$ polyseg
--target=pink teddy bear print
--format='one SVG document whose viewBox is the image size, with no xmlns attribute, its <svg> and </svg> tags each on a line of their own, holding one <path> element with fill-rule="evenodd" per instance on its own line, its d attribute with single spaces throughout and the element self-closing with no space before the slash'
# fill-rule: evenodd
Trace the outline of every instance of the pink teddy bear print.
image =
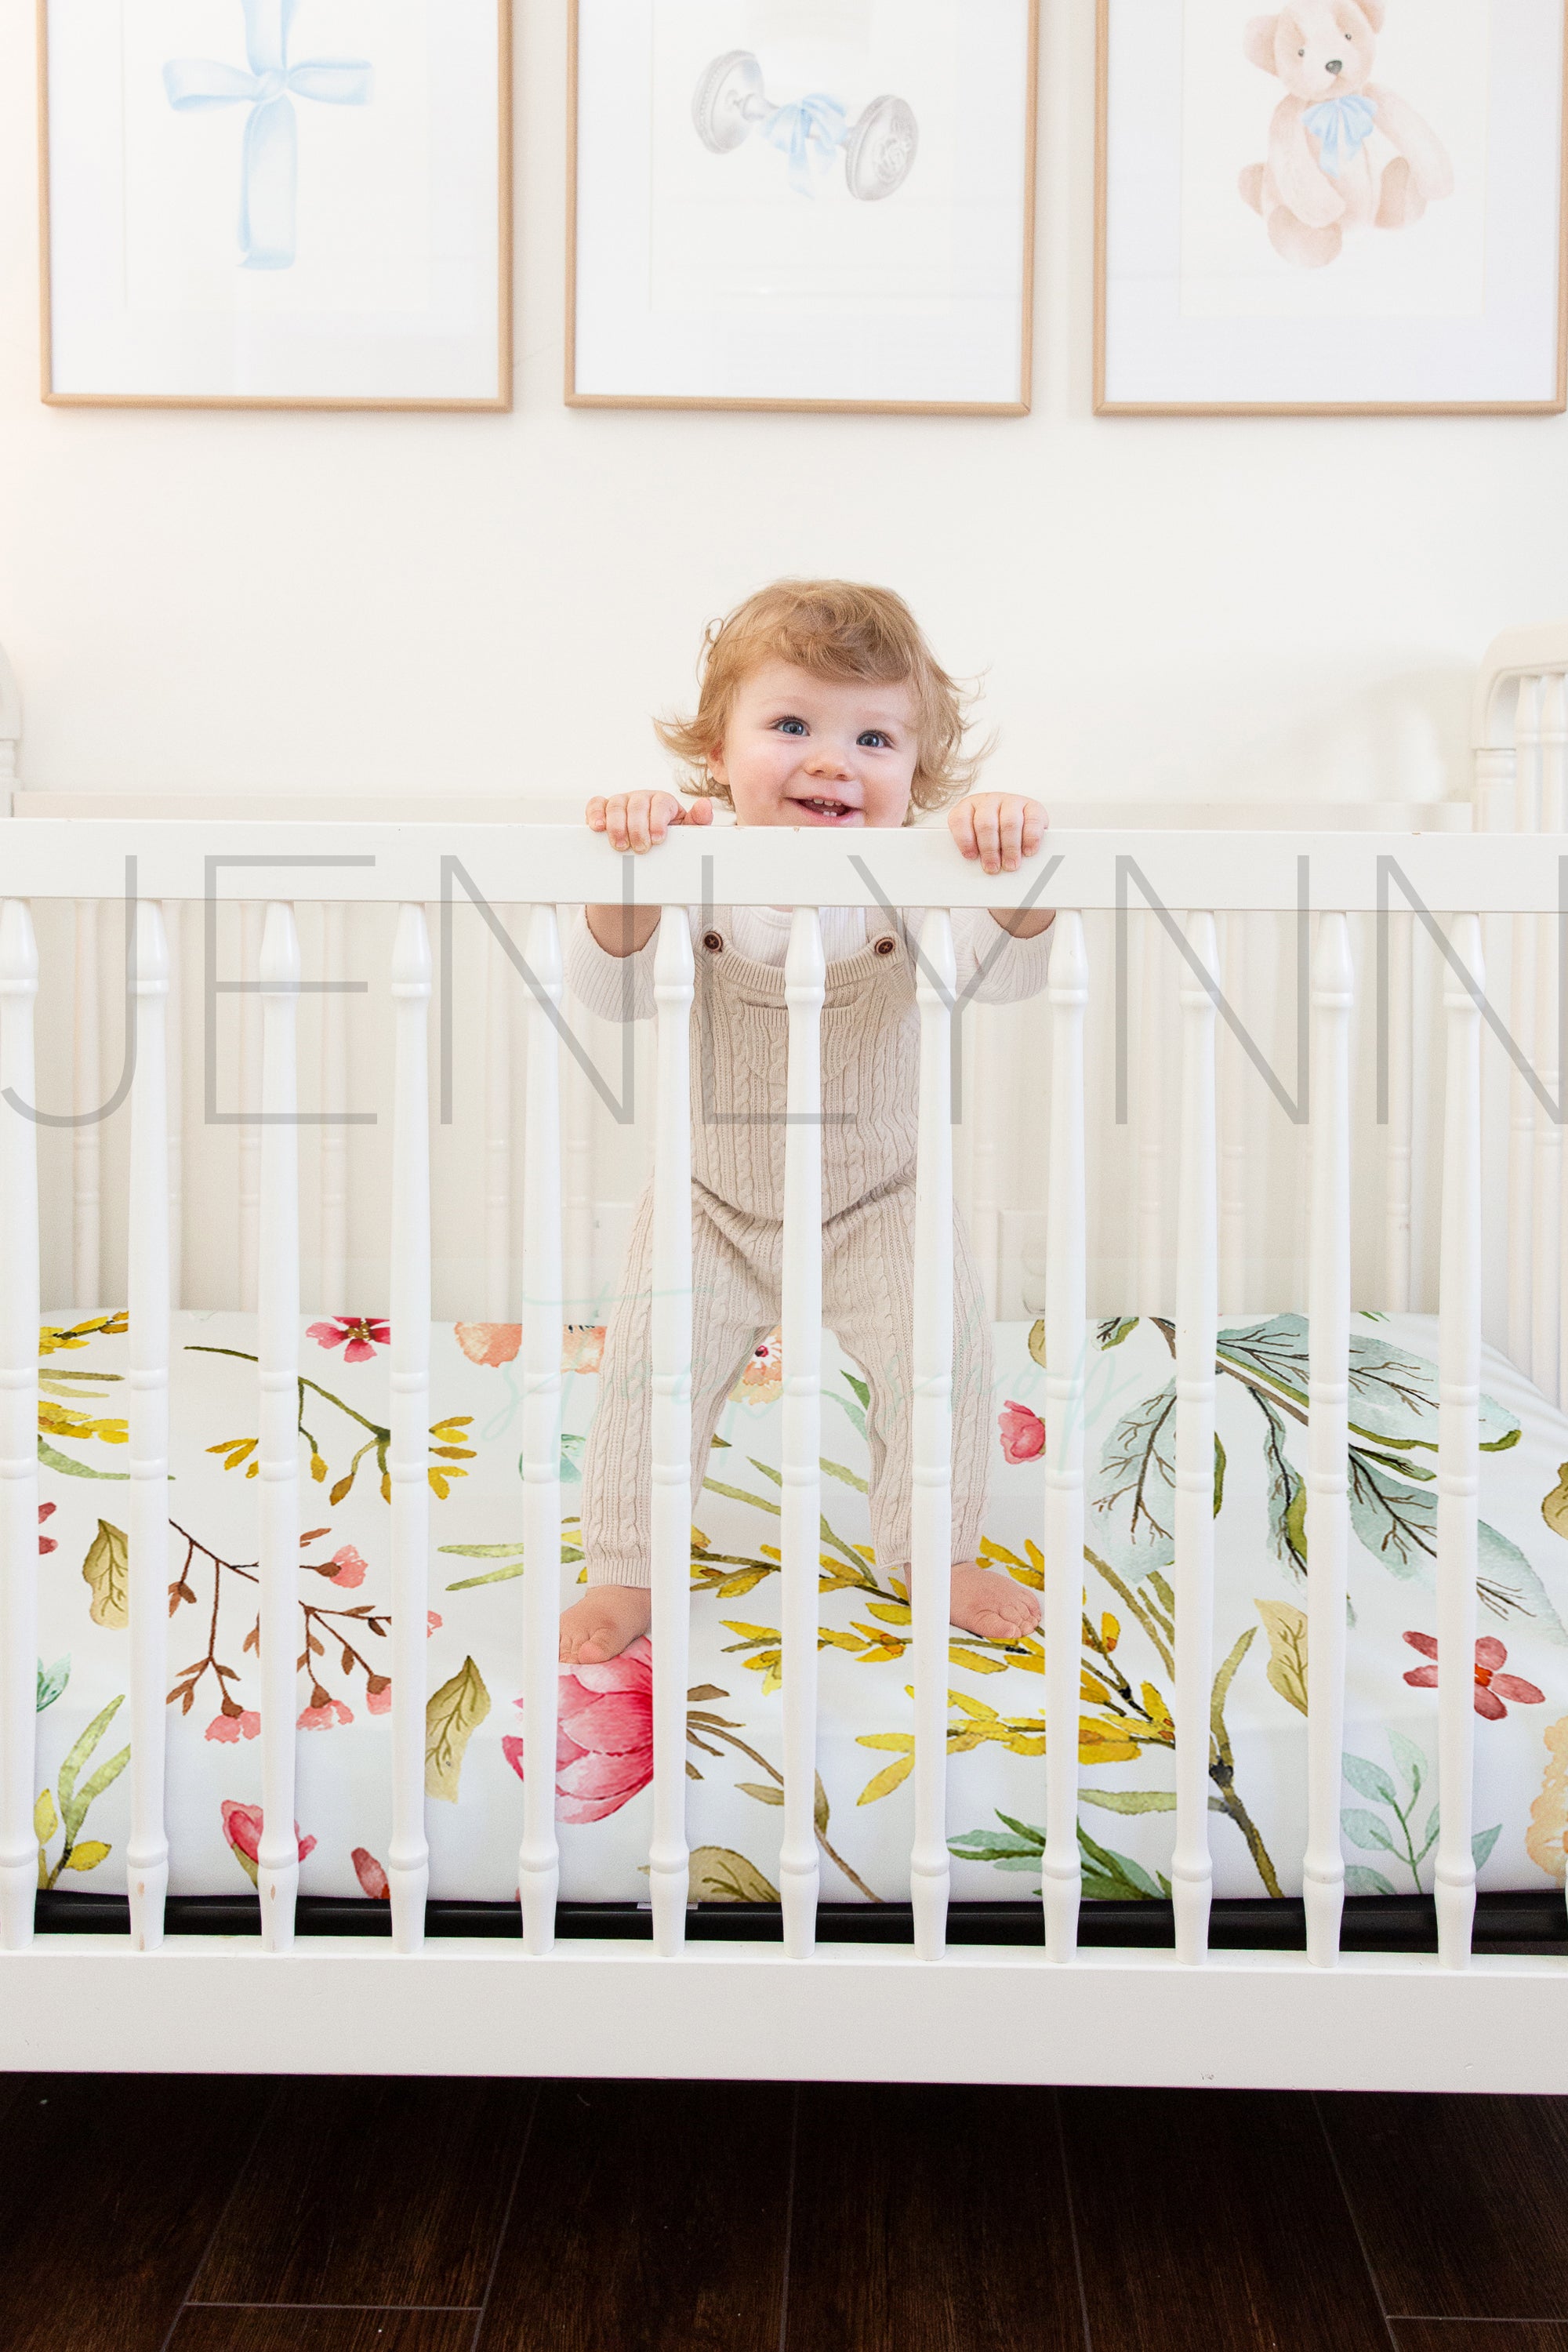
<svg viewBox="0 0 1568 2352">
<path fill-rule="evenodd" d="M 1303 268 L 1321 268 L 1338 258 L 1347 227 L 1403 228 L 1419 220 L 1429 203 L 1452 194 L 1454 183 L 1450 158 L 1434 131 L 1415 110 L 1389 89 L 1372 80 L 1377 37 L 1385 22 L 1385 0 L 1295 0 L 1278 15 L 1251 19 L 1243 37 L 1248 60 L 1284 83 L 1286 92 L 1272 118 L 1268 161 L 1247 166 L 1239 177 L 1241 197 L 1265 219 L 1271 244 L 1286 261 Z M 1393 157 L 1382 163 L 1376 139 L 1393 145 Z"/>
</svg>

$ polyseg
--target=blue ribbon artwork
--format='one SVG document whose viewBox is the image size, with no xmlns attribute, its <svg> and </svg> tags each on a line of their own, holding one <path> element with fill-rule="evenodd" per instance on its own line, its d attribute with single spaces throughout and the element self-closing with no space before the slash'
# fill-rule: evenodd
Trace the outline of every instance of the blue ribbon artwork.
<svg viewBox="0 0 1568 2352">
<path fill-rule="evenodd" d="M 826 172 L 844 142 L 847 130 L 847 111 L 838 100 L 823 93 L 811 93 L 796 102 L 777 107 L 763 125 L 766 140 L 788 154 L 791 184 L 800 194 L 814 195 L 813 170 L 819 175 Z"/>
<path fill-rule="evenodd" d="M 1375 126 L 1376 102 L 1353 93 L 1322 101 L 1306 110 L 1302 118 L 1305 126 L 1320 142 L 1320 163 L 1325 174 L 1335 179 L 1354 159 Z"/>
<path fill-rule="evenodd" d="M 296 260 L 298 131 L 293 99 L 300 98 L 333 105 L 362 106 L 372 99 L 373 69 L 363 60 L 313 60 L 289 65 L 288 51 L 296 0 L 243 0 L 248 70 L 211 59 L 178 58 L 164 64 L 163 81 L 171 107 L 181 112 L 237 104 L 249 105 L 243 138 L 238 233 L 243 267 L 253 269 L 285 269 Z"/>
</svg>

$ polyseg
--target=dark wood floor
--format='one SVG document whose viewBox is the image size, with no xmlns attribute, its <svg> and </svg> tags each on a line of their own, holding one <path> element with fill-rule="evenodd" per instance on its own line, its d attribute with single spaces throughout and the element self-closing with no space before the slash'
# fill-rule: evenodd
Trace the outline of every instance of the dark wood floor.
<svg viewBox="0 0 1568 2352">
<path fill-rule="evenodd" d="M 1568 2100 L 552 2082 L 74 2076 L 0 2080 L 0 2347 L 9 2352 L 1568 2352 Z"/>
</svg>

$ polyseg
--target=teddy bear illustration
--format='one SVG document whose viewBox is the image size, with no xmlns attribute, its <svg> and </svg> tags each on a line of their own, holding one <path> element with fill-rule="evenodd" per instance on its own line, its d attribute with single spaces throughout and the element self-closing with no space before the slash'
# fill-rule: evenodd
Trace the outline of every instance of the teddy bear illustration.
<svg viewBox="0 0 1568 2352">
<path fill-rule="evenodd" d="M 1394 91 L 1372 80 L 1377 36 L 1385 22 L 1386 0 L 1295 0 L 1277 15 L 1253 18 L 1247 26 L 1243 42 L 1248 60 L 1284 83 L 1286 91 L 1272 118 L 1268 161 L 1246 167 L 1238 182 L 1243 199 L 1264 217 L 1272 246 L 1287 261 L 1304 268 L 1321 268 L 1340 256 L 1345 229 L 1369 226 L 1395 230 L 1415 223 L 1431 202 L 1453 194 L 1453 169 L 1443 144 L 1422 117 Z M 1386 140 L 1395 152 L 1381 165 L 1373 140 Z"/>
</svg>

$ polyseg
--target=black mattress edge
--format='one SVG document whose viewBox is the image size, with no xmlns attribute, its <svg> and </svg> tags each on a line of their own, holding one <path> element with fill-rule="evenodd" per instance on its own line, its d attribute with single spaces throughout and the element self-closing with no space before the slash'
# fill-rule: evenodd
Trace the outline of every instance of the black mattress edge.
<svg viewBox="0 0 1568 2352">
<path fill-rule="evenodd" d="M 1546 1888 L 1479 1895 L 1473 1948 L 1479 1953 L 1568 1955 L 1568 1906 L 1562 1892 Z M 1347 1898 L 1341 1947 L 1349 1953 L 1422 1954 L 1436 1951 L 1436 1914 L 1431 1896 L 1415 1895 Z M 1304 1909 L 1299 1898 L 1215 1900 L 1211 1916 L 1211 1949 L 1304 1951 Z M 1080 1916 L 1079 1943 L 1083 1948 L 1170 1948 L 1173 1942 L 1172 1905 L 1152 1901 L 1085 1901 Z M 948 1947 L 1043 1945 L 1041 1906 L 1026 1900 L 954 1903 L 948 1916 Z M 103 1892 L 51 1890 L 37 1897 L 36 1929 L 41 1936 L 129 1934 L 128 1898 Z M 913 1940 L 910 1905 L 824 1904 L 818 1907 L 818 1943 L 909 1946 Z M 259 1903 L 255 1895 L 172 1895 L 166 1905 L 165 1927 L 170 1935 L 259 1936 Z M 361 1897 L 301 1896 L 297 1906 L 298 1937 L 389 1937 L 391 1923 L 387 1903 Z M 687 1937 L 692 1942 L 782 1941 L 781 1916 L 775 1905 L 701 1904 L 688 1911 Z M 427 1937 L 521 1938 L 518 1904 L 435 1898 L 426 1908 Z M 651 1937 L 651 1915 L 646 1904 L 562 1902 L 557 1910 L 557 1937 L 563 1940 Z"/>
</svg>

